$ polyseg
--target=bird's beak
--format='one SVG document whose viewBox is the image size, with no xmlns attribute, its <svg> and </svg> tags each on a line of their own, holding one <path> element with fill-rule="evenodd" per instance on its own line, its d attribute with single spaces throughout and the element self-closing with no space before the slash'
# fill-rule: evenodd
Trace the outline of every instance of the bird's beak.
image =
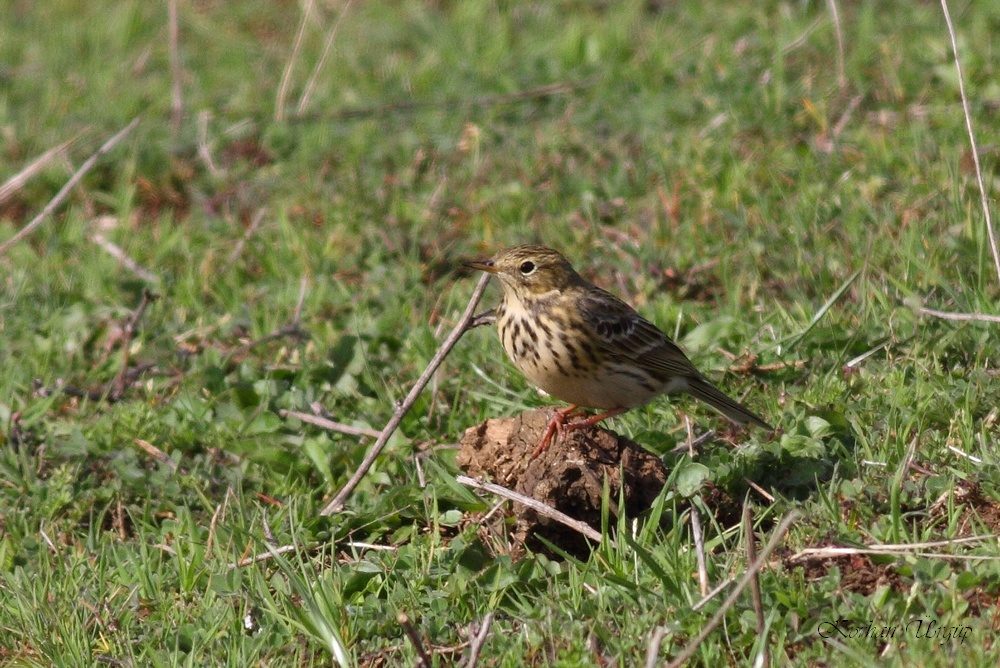
<svg viewBox="0 0 1000 668">
<path fill-rule="evenodd" d="M 489 259 L 486 260 L 469 262 L 463 263 L 465 267 L 471 268 L 493 274 L 497 273 L 497 269 L 494 264 L 493 260 Z"/>
</svg>

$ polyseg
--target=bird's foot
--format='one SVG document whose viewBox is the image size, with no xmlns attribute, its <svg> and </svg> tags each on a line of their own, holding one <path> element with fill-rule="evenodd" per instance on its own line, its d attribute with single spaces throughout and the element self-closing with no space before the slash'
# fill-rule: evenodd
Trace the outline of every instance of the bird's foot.
<svg viewBox="0 0 1000 668">
<path fill-rule="evenodd" d="M 530 457 L 535 458 L 548 449 L 554 436 L 558 435 L 559 439 L 564 440 L 568 431 L 591 427 L 606 419 L 616 416 L 628 410 L 627 408 L 620 408 L 569 422 L 566 421 L 578 412 L 582 412 L 577 405 L 572 405 L 567 408 L 558 410 L 553 414 L 549 421 L 543 436 L 540 442 Z"/>
<path fill-rule="evenodd" d="M 565 421 L 580 409 L 575 404 L 568 407 L 555 411 L 549 420 L 542 438 L 537 446 L 530 456 L 532 460 L 548 449 L 554 436 L 558 435 L 558 439 L 564 439 L 567 426 Z"/>
</svg>

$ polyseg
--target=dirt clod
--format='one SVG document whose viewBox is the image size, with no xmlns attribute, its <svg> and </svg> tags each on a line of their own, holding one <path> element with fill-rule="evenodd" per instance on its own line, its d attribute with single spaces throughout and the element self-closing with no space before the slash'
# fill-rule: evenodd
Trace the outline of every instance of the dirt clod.
<svg viewBox="0 0 1000 668">
<path fill-rule="evenodd" d="M 602 499 L 606 480 L 610 496 L 609 509 L 613 518 L 618 509 L 619 498 L 624 498 L 625 513 L 630 518 L 648 509 L 666 481 L 666 472 L 660 460 L 630 440 L 599 426 L 569 431 L 565 440 L 553 439 L 548 450 L 532 460 L 531 455 L 542 438 L 552 411 L 540 409 L 526 412 L 511 418 L 493 419 L 466 430 L 461 440 L 457 463 L 469 476 L 498 484 L 535 499 L 587 524 L 600 532 Z M 573 554 L 586 553 L 589 549 L 586 540 L 577 533 L 521 504 L 514 504 L 513 512 L 518 519 L 514 539 L 535 549 L 539 544 L 535 537 L 540 536 Z"/>
</svg>

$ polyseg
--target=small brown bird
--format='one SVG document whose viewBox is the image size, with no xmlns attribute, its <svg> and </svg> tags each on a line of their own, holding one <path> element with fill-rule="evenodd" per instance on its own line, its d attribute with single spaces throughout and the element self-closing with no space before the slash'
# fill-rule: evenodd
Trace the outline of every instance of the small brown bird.
<svg viewBox="0 0 1000 668">
<path fill-rule="evenodd" d="M 662 393 L 687 393 L 706 403 L 737 424 L 751 423 L 772 431 L 771 427 L 761 418 L 719 390 L 694 367 L 679 347 L 654 325 L 621 300 L 583 279 L 562 254 L 543 245 L 523 245 L 502 250 L 489 259 L 465 265 L 498 276 L 504 296 L 496 310 L 497 330 L 504 349 L 511 361 L 531 382 L 549 394 L 572 405 L 555 413 L 532 457 L 546 450 L 554 434 L 589 426 L 646 403 Z M 583 407 L 599 409 L 605 412 L 571 422 L 566 421 Z"/>
</svg>

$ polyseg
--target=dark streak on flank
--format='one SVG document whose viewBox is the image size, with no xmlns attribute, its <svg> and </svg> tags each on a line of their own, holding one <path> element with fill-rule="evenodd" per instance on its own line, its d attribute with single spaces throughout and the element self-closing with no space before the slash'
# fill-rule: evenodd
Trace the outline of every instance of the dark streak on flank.
<svg viewBox="0 0 1000 668">
<path fill-rule="evenodd" d="M 579 354 L 577 350 L 571 343 L 566 343 L 566 349 L 569 355 L 571 365 L 573 369 L 580 369 L 580 358 Z"/>
<path fill-rule="evenodd" d="M 538 334 L 532 325 L 530 320 L 524 320 L 524 330 L 536 348 L 538 346 L 539 340 Z"/>
<path fill-rule="evenodd" d="M 596 367 L 600 362 L 595 347 L 590 342 L 583 339 L 581 345 L 582 351 L 590 363 Z"/>
<path fill-rule="evenodd" d="M 537 318 L 537 320 L 539 327 L 545 335 L 548 340 L 551 340 L 553 337 L 553 331 L 544 318 Z"/>
</svg>

